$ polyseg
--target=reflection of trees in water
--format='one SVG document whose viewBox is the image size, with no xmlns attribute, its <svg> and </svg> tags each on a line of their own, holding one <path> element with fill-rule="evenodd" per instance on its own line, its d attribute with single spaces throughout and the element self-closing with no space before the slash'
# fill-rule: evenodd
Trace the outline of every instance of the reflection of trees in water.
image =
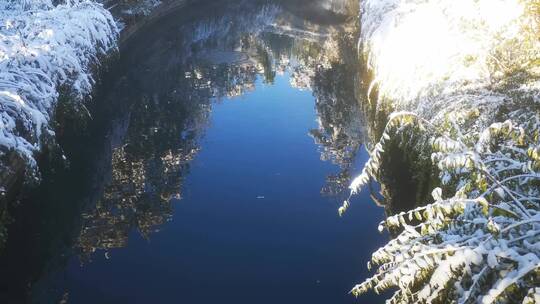
<svg viewBox="0 0 540 304">
<path fill-rule="evenodd" d="M 178 198 L 182 180 L 197 149 L 195 138 L 200 131 L 196 130 L 177 132 L 181 129 L 188 130 L 189 119 L 206 119 L 207 114 L 199 109 L 187 120 L 185 112 L 174 112 L 166 101 L 164 107 L 146 104 L 132 114 L 132 118 L 139 119 L 136 124 L 131 125 L 123 145 L 114 149 L 112 153 L 112 164 L 111 181 L 105 188 L 102 198 L 97 201 L 93 209 L 83 214 L 83 229 L 79 238 L 79 244 L 83 254 L 89 254 L 97 248 L 106 249 L 125 246 L 130 231 L 135 228 L 145 237 L 156 230 L 158 226 L 166 222 L 172 215 L 171 198 Z M 162 127 L 166 122 L 168 127 Z"/>
<path fill-rule="evenodd" d="M 197 84 L 196 85 L 197 89 L 202 90 L 207 90 L 209 97 L 220 99 L 225 98 L 230 98 L 243 95 L 246 92 L 254 90 L 258 74 L 258 69 L 249 62 L 238 61 L 230 64 L 222 63 L 218 65 L 203 66 L 199 66 L 193 69 L 193 72 L 187 72 L 186 77 L 190 78 L 194 77 Z"/>
<path fill-rule="evenodd" d="M 321 148 L 321 160 L 329 161 L 341 167 L 341 171 L 327 177 L 327 182 L 321 191 L 325 195 L 335 196 L 344 193 L 350 182 L 355 159 L 362 142 L 363 133 L 361 119 L 362 115 L 355 91 L 358 68 L 356 53 L 353 51 L 355 42 L 353 38 L 354 28 L 345 26 L 341 28 L 321 33 L 298 29 L 292 30 L 282 27 L 273 27 L 271 31 L 262 32 L 258 36 L 258 43 L 262 44 L 273 59 L 273 69 L 282 72 L 286 70 L 290 71 L 290 82 L 292 87 L 312 90 L 316 101 L 316 108 L 319 128 L 310 130 L 310 134 Z"/>
<path fill-rule="evenodd" d="M 310 134 L 321 148 L 321 160 L 329 161 L 341 167 L 340 172 L 328 176 L 326 184 L 320 192 L 326 195 L 335 196 L 344 194 L 351 180 L 357 153 L 362 143 L 363 132 L 360 119 L 362 115 L 356 98 L 355 89 L 358 70 L 357 58 L 354 49 L 355 42 L 354 35 L 355 28 L 345 23 L 333 29 L 327 27 L 317 33 L 317 26 L 306 24 L 301 28 L 292 28 L 280 22 L 275 26 L 258 35 L 258 42 L 267 50 L 273 60 L 273 69 L 282 72 L 286 70 L 290 71 L 290 82 L 292 87 L 312 90 L 316 100 L 316 108 L 319 126 L 317 129 L 310 130 Z M 335 1 L 343 4 L 343 8 L 350 4 L 348 1 Z"/>
<path fill-rule="evenodd" d="M 146 238 L 172 217 L 173 211 L 172 199 L 181 199 L 181 185 L 189 169 L 189 164 L 199 150 L 198 141 L 206 128 L 212 105 L 211 100 L 234 97 L 254 89 L 257 77 L 263 70 L 259 61 L 260 51 L 258 44 L 245 44 L 243 51 L 248 57 L 239 57 L 227 62 L 214 62 L 210 55 L 223 57 L 225 51 L 214 52 L 210 49 L 205 50 L 206 55 L 188 59 L 184 65 L 167 69 L 164 76 L 158 72 L 148 74 L 141 79 L 137 76 L 131 81 L 120 80 L 118 86 L 133 100 L 129 117 L 129 126 L 120 140 L 121 144 L 112 149 L 111 178 L 105 186 L 102 195 L 91 209 L 83 213 L 83 226 L 77 244 L 84 258 L 89 259 L 91 253 L 99 249 L 106 250 L 126 246 L 130 232 L 135 229 Z M 108 99 L 118 98 L 118 93 L 114 92 Z M 139 82 L 144 84 L 139 88 L 133 88 Z"/>
<path fill-rule="evenodd" d="M 342 171 L 329 177 L 323 193 L 332 195 L 342 192 L 349 182 L 353 163 L 361 141 L 353 82 L 353 68 L 338 60 L 340 53 L 335 33 L 326 28 L 324 34 L 317 36 L 310 30 L 309 35 L 299 31 L 287 32 L 281 27 L 267 27 L 268 23 L 274 20 L 277 8 L 264 6 L 262 10 L 251 15 L 233 13 L 183 27 L 193 33 L 175 40 L 163 38 L 149 49 L 156 48 L 132 74 L 129 88 L 123 88 L 133 100 L 129 119 L 130 123 L 119 146 L 113 148 L 110 180 L 92 209 L 83 213 L 83 226 L 77 244 L 85 258 L 98 249 L 106 250 L 125 246 L 130 232 L 135 228 L 146 239 L 171 217 L 173 212 L 172 198 L 180 198 L 182 182 L 189 169 L 189 164 L 198 151 L 198 140 L 204 132 L 211 110 L 211 100 L 239 96 L 254 88 L 259 74 L 265 83 L 272 83 L 276 74 L 291 70 L 291 84 L 296 87 L 312 89 L 317 100 L 316 106 L 319 117 L 319 128 L 310 132 L 320 146 L 323 160 L 330 160 L 341 167 Z M 140 83 L 140 88 L 132 88 Z"/>
<path fill-rule="evenodd" d="M 38 281 L 46 282 L 55 271 L 63 268 L 73 248 L 79 249 L 84 260 L 91 259 L 91 252 L 125 246 L 130 232 L 136 230 L 147 238 L 172 216 L 174 205 L 170 199 L 181 197 L 181 185 L 188 172 L 190 162 L 198 151 L 198 141 L 206 128 L 212 105 L 211 100 L 239 96 L 254 88 L 257 78 L 261 77 L 270 84 L 274 76 L 289 71 L 294 87 L 312 89 L 317 99 L 317 110 L 321 122 L 317 139 L 323 150 L 323 159 L 329 159 L 348 169 L 358 144 L 351 140 L 352 123 L 348 124 L 345 113 L 355 102 L 346 98 L 344 83 L 336 81 L 346 73 L 338 58 L 342 49 L 332 37 L 337 31 L 326 25 L 318 26 L 281 13 L 279 22 L 272 20 L 272 26 L 266 26 L 269 14 L 264 13 L 255 18 L 249 16 L 257 13 L 258 6 L 247 0 L 248 5 L 237 7 L 233 13 L 216 10 L 216 14 L 227 16 L 224 24 L 246 19 L 240 26 L 231 25 L 232 31 L 209 35 L 207 39 L 189 43 L 189 37 L 178 32 L 178 22 L 168 29 L 165 22 L 156 25 L 160 34 L 140 32 L 123 54 L 117 68 L 113 66 L 101 96 L 88 106 L 93 119 L 84 121 L 81 115 L 67 119 L 59 133 L 60 142 L 70 161 L 70 166 L 66 167 L 64 162 L 51 164 L 45 171 L 43 185 L 22 204 L 10 234 L 11 238 L 1 259 L 3 275 L 0 285 L 10 294 L 6 297 L 25 297 L 36 290 L 33 286 Z M 328 181 L 343 185 L 349 173 L 345 170 Z"/>
<path fill-rule="evenodd" d="M 359 105 L 354 96 L 354 79 L 348 66 L 342 63 L 336 63 L 329 69 L 318 69 L 313 82 L 313 91 L 316 98 L 316 106 L 319 127 L 310 131 L 310 134 L 321 148 L 321 160 L 330 161 L 341 167 L 341 172 L 327 176 L 327 183 L 322 190 L 322 194 L 333 195 L 342 194 L 349 184 L 357 153 L 362 143 Z"/>
<path fill-rule="evenodd" d="M 94 207 L 83 214 L 83 228 L 77 242 L 84 257 L 89 258 L 91 253 L 99 249 L 119 248 L 125 246 L 130 232 L 135 229 L 146 238 L 172 217 L 173 211 L 172 199 L 180 199 L 182 182 L 189 170 L 189 164 L 199 150 L 198 141 L 207 125 L 211 109 L 210 99 L 235 95 L 254 85 L 256 74 L 252 69 L 244 66 L 218 65 L 220 66 L 188 66 L 189 71 L 179 73 L 177 78 L 170 78 L 175 85 L 159 84 L 159 88 L 174 87 L 168 92 L 149 97 L 144 94 L 133 104 L 130 119 L 130 124 L 121 145 L 112 149 L 111 180 L 104 188 L 102 197 L 96 202 Z"/>
</svg>

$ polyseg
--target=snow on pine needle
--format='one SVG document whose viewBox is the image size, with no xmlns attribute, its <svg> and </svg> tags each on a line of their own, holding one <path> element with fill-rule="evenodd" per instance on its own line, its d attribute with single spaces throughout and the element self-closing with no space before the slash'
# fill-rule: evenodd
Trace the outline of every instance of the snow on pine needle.
<svg viewBox="0 0 540 304">
<path fill-rule="evenodd" d="M 375 78 L 370 88 L 378 87 L 377 107 L 393 109 L 381 138 L 374 146 L 362 174 L 351 183 L 352 196 L 373 180 L 377 180 L 386 144 L 404 132 L 412 132 L 424 143 L 411 153 L 429 152 L 432 165 L 439 167 L 441 187 L 432 190 L 433 202 L 418 202 L 421 207 L 385 218 L 379 228 L 399 233 L 375 253 L 367 267 L 376 269 L 374 275 L 351 290 L 356 297 L 370 290 L 378 292 L 390 290 L 394 293 L 386 303 L 540 303 L 540 38 L 540 2 L 536 0 L 466 0 L 462 1 L 424 0 L 366 0 L 361 3 L 361 19 L 362 31 L 359 46 Z M 350 207 L 347 199 L 339 210 L 341 215 Z"/>
<path fill-rule="evenodd" d="M 118 31 L 111 14 L 99 4 L 86 0 L 69 0 L 64 4 L 54 5 L 48 0 L 28 0 L 22 1 L 0 0 L 0 155 L 10 150 L 14 150 L 26 159 L 29 165 L 35 166 L 34 153 L 40 151 L 43 136 L 55 136 L 49 124 L 59 96 L 59 86 L 67 87 L 76 100 L 80 101 L 84 95 L 89 94 L 94 82 L 90 70 L 91 65 L 98 64 L 98 56 L 103 55 L 115 48 Z"/>
</svg>

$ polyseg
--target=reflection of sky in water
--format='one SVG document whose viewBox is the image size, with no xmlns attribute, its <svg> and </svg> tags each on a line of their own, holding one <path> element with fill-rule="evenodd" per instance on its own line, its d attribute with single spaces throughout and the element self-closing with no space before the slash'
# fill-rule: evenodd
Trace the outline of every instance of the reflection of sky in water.
<svg viewBox="0 0 540 304">
<path fill-rule="evenodd" d="M 80 267 L 78 258 L 73 258 L 62 276 L 71 302 L 76 303 L 284 303 L 353 303 L 353 298 L 347 294 L 349 288 L 362 277 L 369 252 L 381 245 L 383 237 L 377 234 L 376 227 L 383 214 L 365 194 L 343 219 L 337 216 L 337 201 L 320 196 L 320 188 L 325 184 L 325 176 L 339 169 L 329 162 L 322 162 L 316 145 L 306 132 L 316 126 L 313 93 L 290 88 L 288 74 L 277 77 L 274 85 L 266 85 L 257 80 L 256 90 L 215 105 L 210 118 L 210 125 L 201 143 L 201 150 L 192 163 L 190 171 L 183 186 L 185 198 L 176 202 L 173 220 L 161 226 L 161 231 L 152 235 L 149 241 L 143 240 L 138 233 L 132 233 L 127 247 L 110 251 L 108 261 L 103 251 L 97 251 L 92 262 Z M 362 163 L 367 157 L 364 152 L 359 158 Z"/>
</svg>

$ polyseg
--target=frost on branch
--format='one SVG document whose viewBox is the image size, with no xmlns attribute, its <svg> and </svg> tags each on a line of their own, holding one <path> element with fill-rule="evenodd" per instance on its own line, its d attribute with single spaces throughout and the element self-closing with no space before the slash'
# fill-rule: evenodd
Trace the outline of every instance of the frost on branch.
<svg viewBox="0 0 540 304">
<path fill-rule="evenodd" d="M 35 166 L 34 153 L 40 151 L 44 136 L 54 136 L 50 123 L 59 95 L 58 91 L 60 86 L 69 88 L 75 99 L 81 101 L 83 96 L 90 93 L 93 83 L 90 67 L 98 64 L 98 56 L 103 55 L 116 47 L 117 28 L 110 14 L 99 4 L 86 0 L 76 0 L 55 6 L 49 0 L 28 0 L 22 1 L 0 0 L 0 156 L 9 151 L 15 151 L 24 157 L 31 166 Z"/>
<path fill-rule="evenodd" d="M 440 187 L 433 191 L 434 203 L 389 217 L 381 223 L 381 228 L 392 229 L 400 228 L 402 233 L 372 255 L 371 267 L 377 266 L 377 275 L 352 289 L 353 294 L 359 295 L 370 289 L 380 291 L 393 287 L 399 288 L 390 303 L 438 302 L 450 296 L 460 303 L 467 303 L 479 298 L 484 303 L 491 303 L 500 300 L 507 303 L 514 303 L 515 299 L 524 300 L 524 291 L 538 286 L 538 273 L 540 264 L 540 221 L 538 184 L 540 173 L 535 167 L 540 164 L 534 155 L 514 148 L 502 149 L 497 153 L 476 153 L 480 141 L 475 145 L 456 144 L 451 138 L 442 139 L 433 133 L 435 150 L 434 158 L 444 175 L 449 173 L 457 186 L 454 197 L 444 199 Z M 499 123 L 487 129 L 494 135 L 486 145 L 495 141 L 511 147 L 515 139 L 522 140 L 525 146 L 538 141 L 537 135 L 525 134 L 523 138 L 519 138 L 522 130 L 517 127 L 503 129 Z M 536 131 L 540 125 L 535 125 Z"/>
<path fill-rule="evenodd" d="M 387 303 L 537 303 L 540 284 L 540 41 L 540 5 L 537 1 L 497 0 L 464 1 L 368 0 L 362 2 L 361 20 L 362 26 L 360 45 L 375 78 L 371 88 L 377 86 L 379 95 L 376 107 L 393 109 L 381 138 L 375 143 L 362 174 L 351 183 L 351 194 L 357 193 L 371 180 L 380 180 L 380 168 L 389 141 L 403 133 L 407 125 L 414 125 L 419 142 L 424 142 L 411 153 L 430 152 L 432 165 L 437 167 L 441 186 L 432 190 L 433 200 L 414 209 L 387 217 L 379 227 L 399 234 L 374 253 L 368 267 L 376 269 L 374 275 L 351 290 L 357 296 L 369 291 L 394 290 Z M 350 204 L 348 199 L 339 210 L 341 215 Z"/>
</svg>

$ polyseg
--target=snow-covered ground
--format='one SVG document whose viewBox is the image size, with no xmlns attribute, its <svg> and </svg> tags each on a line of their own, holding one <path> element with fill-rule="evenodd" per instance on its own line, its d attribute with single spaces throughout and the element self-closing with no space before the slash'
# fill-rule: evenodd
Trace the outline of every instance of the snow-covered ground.
<svg viewBox="0 0 540 304">
<path fill-rule="evenodd" d="M 55 137 L 50 124 L 59 96 L 60 87 L 72 96 L 73 102 L 81 102 L 84 96 L 90 93 L 94 82 L 91 72 L 91 67 L 99 64 L 99 58 L 115 49 L 118 32 L 117 26 L 110 13 L 99 4 L 89 0 L 69 0 L 64 4 L 55 5 L 49 0 L 0 0 L 0 156 L 10 151 L 17 151 L 31 166 L 35 166 L 35 153 L 40 151 L 44 139 L 49 136 Z"/>
</svg>

